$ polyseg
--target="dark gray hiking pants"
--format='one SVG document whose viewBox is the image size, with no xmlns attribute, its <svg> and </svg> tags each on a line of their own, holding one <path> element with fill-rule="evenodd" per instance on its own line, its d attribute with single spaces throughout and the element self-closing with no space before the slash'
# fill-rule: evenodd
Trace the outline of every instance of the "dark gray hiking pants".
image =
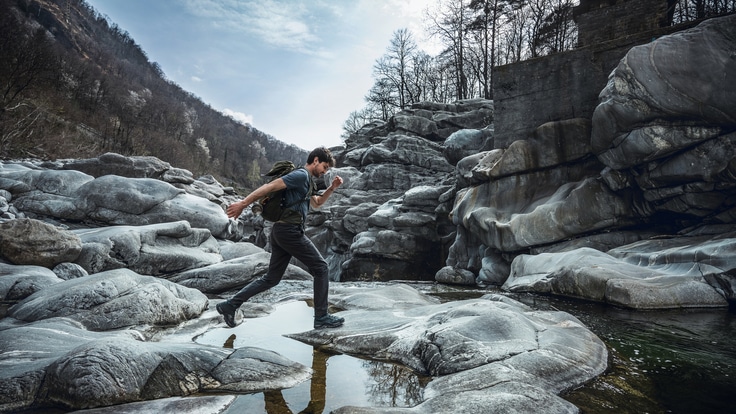
<svg viewBox="0 0 736 414">
<path fill-rule="evenodd" d="M 296 258 L 304 264 L 313 278 L 315 318 L 327 314 L 329 281 L 328 276 L 328 265 L 315 246 L 304 233 L 302 226 L 297 224 L 274 223 L 271 232 L 271 258 L 267 274 L 251 282 L 243 288 L 226 303 L 235 311 L 241 304 L 255 295 L 271 288 L 279 284 L 292 257 Z"/>
</svg>

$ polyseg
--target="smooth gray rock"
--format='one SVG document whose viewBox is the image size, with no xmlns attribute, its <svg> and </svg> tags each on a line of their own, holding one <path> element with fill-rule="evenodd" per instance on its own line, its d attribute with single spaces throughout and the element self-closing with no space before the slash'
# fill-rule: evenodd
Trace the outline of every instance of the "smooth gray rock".
<svg viewBox="0 0 736 414">
<path fill-rule="evenodd" d="M 224 238 L 227 236 L 228 220 L 221 207 L 205 199 L 187 194 L 165 182 L 153 179 L 139 178 L 127 178 L 116 176 L 103 176 L 82 186 L 77 193 L 86 212 L 92 219 L 113 225 L 141 225 L 182 220 L 188 221 L 192 227 L 209 229 L 213 235 Z"/>
<path fill-rule="evenodd" d="M 576 414 L 580 412 L 577 407 L 557 395 L 510 379 L 491 388 L 478 391 L 466 391 L 444 395 L 429 400 L 411 408 L 389 408 L 385 407 L 377 408 L 345 406 L 331 412 L 335 414 L 396 414 L 451 413 L 485 414 L 490 413 L 537 413 L 542 406 L 545 413 L 568 414 Z"/>
<path fill-rule="evenodd" d="M 455 132 L 446 139 L 444 143 L 444 149 L 443 154 L 450 164 L 455 165 L 462 159 L 478 152 L 485 146 L 486 142 L 492 135 L 492 130 L 462 129 Z"/>
<path fill-rule="evenodd" d="M 611 74 L 607 85 L 600 95 L 601 102 L 594 112 L 591 145 L 594 152 L 600 154 L 611 151 L 602 158 L 613 166 L 639 164 L 653 154 L 670 152 L 690 145 L 708 137 L 707 129 L 697 133 L 672 134 L 673 141 L 652 140 L 648 143 L 645 138 L 651 133 L 634 133 L 639 128 L 676 125 L 683 120 L 694 120 L 690 124 L 706 127 L 718 127 L 736 122 L 736 65 L 732 55 L 736 37 L 736 16 L 709 19 L 694 28 L 659 38 L 649 43 L 632 48 Z"/>
<path fill-rule="evenodd" d="M 311 370 L 270 351 L 253 348 L 232 349 L 194 344 L 189 337 L 176 340 L 176 335 L 158 336 L 156 341 L 147 341 L 142 333 L 134 329 L 100 332 L 90 331 L 84 321 L 76 321 L 71 317 L 56 317 L 28 323 L 11 322 L 6 318 L 0 324 L 0 400 L 0 412 L 12 412 L 32 408 L 41 409 L 61 406 L 70 410 L 100 407 L 107 407 L 118 412 L 126 412 L 121 404 L 156 400 L 151 406 L 143 403 L 126 407 L 130 409 L 147 410 L 161 405 L 161 399 L 174 396 L 199 395 L 196 399 L 184 401 L 168 400 L 164 407 L 189 407 L 190 412 L 202 412 L 213 403 L 209 397 L 201 397 L 202 393 L 210 391 L 250 392 L 290 388 L 310 378 Z M 168 300 L 154 300 L 159 312 L 166 313 L 173 306 Z M 137 302 L 127 304 L 132 308 L 148 306 L 147 299 L 140 296 Z M 109 315 L 116 315 L 119 310 L 105 309 Z M 81 306 L 89 306 L 87 301 L 83 300 Z"/>
<path fill-rule="evenodd" d="M 171 222 L 138 226 L 110 226 L 101 228 L 77 230 L 74 232 L 82 241 L 82 248 L 76 263 L 83 267 L 88 273 L 97 273 L 103 271 L 122 268 L 127 268 L 140 274 L 155 275 L 165 275 L 210 265 L 222 261 L 218 244 L 208 229 L 194 228 L 186 221 Z"/>
<path fill-rule="evenodd" d="M 291 388 L 311 378 L 311 369 L 301 364 L 291 361 L 272 351 L 251 347 L 239 348 L 213 370 L 212 375 L 220 383 L 217 389 L 222 390 L 241 392 L 256 392 L 275 389 Z"/>
<path fill-rule="evenodd" d="M 451 266 L 446 266 L 439 270 L 435 276 L 435 280 L 441 283 L 472 286 L 476 284 L 476 278 L 474 274 L 468 270 L 455 268 Z"/>
<path fill-rule="evenodd" d="M 365 287 L 351 291 L 344 290 L 340 290 L 341 294 L 336 295 L 335 307 L 345 309 L 359 309 L 377 311 L 392 309 L 408 309 L 420 306 L 434 305 L 439 304 L 439 300 L 426 295 L 407 285 L 403 284 L 399 284 L 391 287 L 381 287 L 371 288 Z"/>
<path fill-rule="evenodd" d="M 500 158 L 483 174 L 493 178 L 498 178 L 548 168 L 580 160 L 592 154 L 588 143 L 591 128 L 589 120 L 580 118 L 568 120 L 549 122 L 538 127 L 530 139 L 514 141 L 507 147 Z"/>
<path fill-rule="evenodd" d="M 13 194 L 13 205 L 20 211 L 46 216 L 76 221 L 83 220 L 85 216 L 84 211 L 78 208 L 76 194 L 77 190 L 85 184 L 95 179 L 91 176 L 77 171 L 61 171 L 45 170 L 18 164 L 11 164 L 5 166 L 0 172 L 0 187 Z"/>
<path fill-rule="evenodd" d="M 465 227 L 487 246 L 506 252 L 512 252 L 533 246 L 553 243 L 596 231 L 610 230 L 635 224 L 638 218 L 637 201 L 632 194 L 613 192 L 596 178 L 583 178 L 587 171 L 582 168 L 560 168 L 517 176 L 512 176 L 459 191 L 452 214 L 453 223 Z"/>
<path fill-rule="evenodd" d="M 398 303 L 408 287 L 391 287 L 373 291 L 372 295 L 384 295 L 383 306 L 363 306 L 367 301 L 364 295 L 345 295 L 340 304 L 350 310 L 339 314 L 347 320 L 342 327 L 329 330 L 315 330 L 288 336 L 310 344 L 323 346 L 338 351 L 401 363 L 421 373 L 437 376 L 425 392 L 425 401 L 411 409 L 391 409 L 387 412 L 444 412 L 449 407 L 466 408 L 472 412 L 490 412 L 503 408 L 508 412 L 533 412 L 529 400 L 542 399 L 563 412 L 578 412 L 576 408 L 555 395 L 572 389 L 602 373 L 607 368 L 607 347 L 574 317 L 563 312 L 539 312 L 508 298 L 492 295 L 480 299 L 419 306 L 390 306 L 393 297 Z M 386 412 L 384 407 L 380 409 L 345 407 L 338 412 Z M 480 397 L 471 401 L 458 400 L 459 395 Z"/>
<path fill-rule="evenodd" d="M 696 245 L 681 252 L 663 250 L 650 252 L 646 255 L 640 251 L 649 241 L 643 241 L 629 246 L 634 253 L 631 257 L 617 257 L 589 248 L 582 248 L 568 252 L 518 256 L 511 264 L 511 274 L 501 288 L 513 292 L 534 292 L 582 298 L 638 309 L 657 309 L 703 307 L 727 307 L 728 303 L 724 295 L 708 284 L 705 274 L 722 274 L 725 269 L 720 269 L 709 263 L 707 251 L 722 251 L 717 246 Z M 734 241 L 716 244 L 721 248 Z M 730 261 L 724 257 L 721 263 Z"/>
<path fill-rule="evenodd" d="M 18 411 L 25 408 L 30 408 L 32 404 L 42 405 L 52 397 L 47 390 L 40 392 L 45 383 L 48 388 L 47 369 L 60 358 L 74 355 L 77 348 L 100 340 L 126 341 L 131 339 L 141 339 L 134 330 L 125 330 L 112 333 L 90 332 L 77 322 L 66 318 L 56 318 L 52 320 L 46 320 L 20 326 L 4 326 L 0 331 L 0 369 L 0 412 Z M 91 364 L 88 373 L 98 371 L 96 365 L 99 361 L 85 360 Z M 77 404 L 94 399 L 94 395 L 88 395 Z M 128 364 L 129 360 L 118 361 L 119 365 Z M 62 381 L 74 381 L 74 378 L 66 378 Z M 116 375 L 113 370 L 109 375 Z"/>
<path fill-rule="evenodd" d="M 218 240 L 220 253 L 222 257 L 223 261 L 239 258 L 253 254 L 260 253 L 263 249 L 250 242 L 235 242 Z"/>
<path fill-rule="evenodd" d="M 245 256 L 181 272 L 167 278 L 171 281 L 206 293 L 221 293 L 233 290 L 238 290 L 255 279 L 266 274 L 268 270 L 271 254 L 259 248 L 259 252 Z M 290 263 L 283 278 L 289 280 L 311 280 L 312 276 L 306 271 Z"/>
<path fill-rule="evenodd" d="M 208 229 L 215 237 L 226 238 L 231 236 L 232 226 L 220 204 L 192 195 L 165 182 L 151 178 L 129 178 L 113 175 L 107 175 L 97 178 L 72 170 L 45 170 L 35 166 L 12 164 L 0 169 L 0 187 L 13 194 L 13 204 L 19 211 L 32 213 L 41 216 L 73 221 L 92 221 L 107 225 L 141 225 L 186 220 L 194 227 Z"/>
<path fill-rule="evenodd" d="M 172 168 L 170 164 L 155 157 L 149 156 L 125 156 L 115 153 L 105 153 L 96 158 L 82 159 L 60 160 L 60 168 L 67 170 L 75 170 L 80 171 L 95 177 L 101 177 L 107 175 L 114 175 L 132 178 L 161 178 L 166 172 Z"/>
<path fill-rule="evenodd" d="M 8 316 L 26 322 L 36 321 L 56 317 L 66 317 L 78 321 L 89 330 L 102 331 L 140 325 L 171 325 L 199 316 L 207 308 L 208 302 L 207 297 L 201 292 L 155 277 L 139 275 L 127 269 L 117 269 L 59 283 L 36 292 L 10 308 Z"/>
<path fill-rule="evenodd" d="M 45 267 L 37 266 L 23 266 L 6 264 L 0 263 L 0 299 L 9 302 L 16 302 L 26 298 L 34 293 L 47 287 L 64 281 L 57 276 L 54 272 Z"/>
<path fill-rule="evenodd" d="M 84 268 L 79 265 L 75 263 L 70 263 L 60 263 L 51 270 L 61 279 L 66 280 L 87 276 L 88 272 Z"/>
<path fill-rule="evenodd" d="M 82 410 L 79 414 L 129 414 L 152 413 L 202 414 L 219 414 L 225 411 L 233 402 L 238 397 L 234 395 L 215 395 L 211 396 L 179 397 L 163 398 L 151 401 L 127 403 L 108 407 Z"/>
</svg>

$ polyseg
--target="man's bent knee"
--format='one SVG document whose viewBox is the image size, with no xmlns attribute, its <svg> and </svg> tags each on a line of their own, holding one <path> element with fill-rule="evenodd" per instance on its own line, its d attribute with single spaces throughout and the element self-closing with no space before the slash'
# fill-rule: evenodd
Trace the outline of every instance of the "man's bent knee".
<svg viewBox="0 0 736 414">
<path fill-rule="evenodd" d="M 326 262 L 323 262 L 310 268 L 310 273 L 313 277 L 318 278 L 323 278 L 321 277 L 327 278 L 329 274 L 329 270 L 328 266 Z"/>
</svg>

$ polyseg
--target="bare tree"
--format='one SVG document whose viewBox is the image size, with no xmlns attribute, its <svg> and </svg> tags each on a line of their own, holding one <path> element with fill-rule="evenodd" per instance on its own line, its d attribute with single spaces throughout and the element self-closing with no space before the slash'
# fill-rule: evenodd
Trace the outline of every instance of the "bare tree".
<svg viewBox="0 0 736 414">
<path fill-rule="evenodd" d="M 344 140 L 348 138 L 353 134 L 359 131 L 365 125 L 377 119 L 376 115 L 372 109 L 372 106 L 367 106 L 360 110 L 351 112 L 347 120 L 344 121 L 343 126 L 343 131 L 340 137 Z"/>
<path fill-rule="evenodd" d="M 736 12 L 736 0 L 669 0 L 668 9 L 672 23 L 676 24 L 718 15 L 723 14 Z"/>
<path fill-rule="evenodd" d="M 411 87 L 412 82 L 410 78 L 412 71 L 413 56 L 416 52 L 417 46 L 410 31 L 406 28 L 395 31 L 389 46 L 387 53 L 381 61 L 384 69 L 381 74 L 394 83 L 398 96 L 399 106 L 402 110 L 415 101 L 416 90 Z"/>
<path fill-rule="evenodd" d="M 12 13 L 4 10 L 0 26 L 0 73 L 0 92 L 2 99 L 1 111 L 11 110 L 13 105 L 24 93 L 28 93 L 35 88 L 42 88 L 47 85 L 49 78 L 53 76 L 57 65 L 50 42 L 46 36 L 45 30 L 39 29 L 29 36 Z"/>
<path fill-rule="evenodd" d="M 369 105 L 374 106 L 379 114 L 380 119 L 386 121 L 394 114 L 398 111 L 399 105 L 393 87 L 394 85 L 384 78 L 379 78 L 370 90 L 368 94 L 365 98 Z"/>
<path fill-rule="evenodd" d="M 439 5 L 435 12 L 428 12 L 427 17 L 430 24 L 429 29 L 432 36 L 437 36 L 446 47 L 440 57 L 448 57 L 453 66 L 453 72 L 455 91 L 455 99 L 464 99 L 468 98 L 468 85 L 465 70 L 465 36 L 466 26 L 468 23 L 466 13 L 466 0 L 451 0 Z"/>
<path fill-rule="evenodd" d="M 573 8 L 577 2 L 571 0 L 526 0 L 527 15 L 526 32 L 526 37 L 528 45 L 528 54 L 531 58 L 559 52 L 573 48 L 576 41 L 576 28 L 572 19 Z"/>
</svg>

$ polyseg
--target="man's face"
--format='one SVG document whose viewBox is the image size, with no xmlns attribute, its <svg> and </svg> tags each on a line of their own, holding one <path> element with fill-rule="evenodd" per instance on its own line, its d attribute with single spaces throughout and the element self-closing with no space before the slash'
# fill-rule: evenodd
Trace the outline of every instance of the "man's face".
<svg viewBox="0 0 736 414">
<path fill-rule="evenodd" d="M 313 176 L 317 177 L 318 178 L 323 176 L 330 168 L 330 166 L 328 162 L 318 162 L 313 170 Z"/>
</svg>

